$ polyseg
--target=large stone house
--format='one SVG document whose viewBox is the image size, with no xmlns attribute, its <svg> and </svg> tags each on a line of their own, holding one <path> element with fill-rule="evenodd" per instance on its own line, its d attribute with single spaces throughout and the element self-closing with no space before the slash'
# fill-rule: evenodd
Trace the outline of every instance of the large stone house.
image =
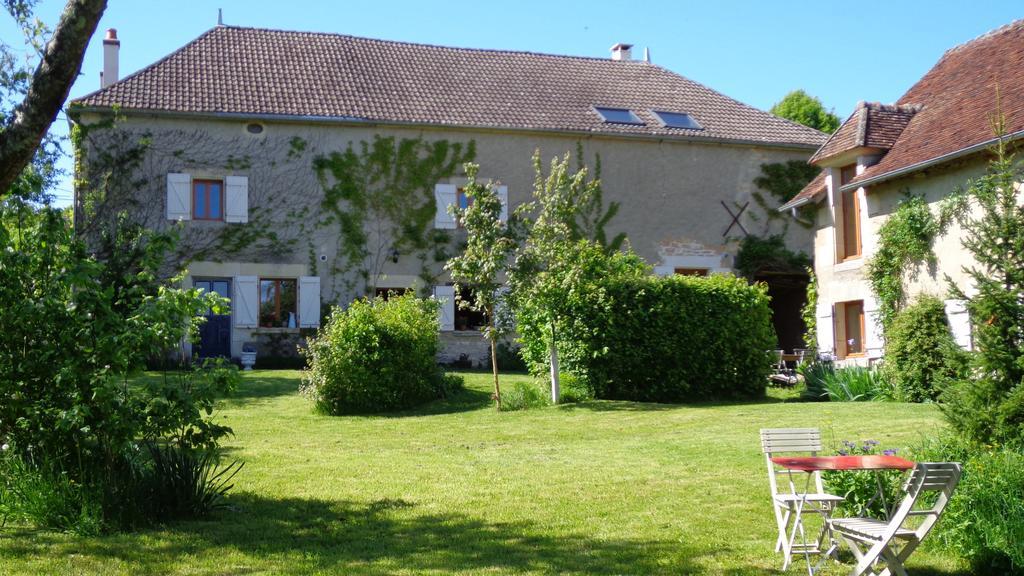
<svg viewBox="0 0 1024 576">
<path fill-rule="evenodd" d="M 809 161 L 823 168 L 821 174 L 779 210 L 786 211 L 808 205 L 817 205 L 814 267 L 818 279 L 817 338 L 821 351 L 832 351 L 841 361 L 864 364 L 882 356 L 884 343 L 877 320 L 878 303 L 866 278 L 866 265 L 877 249 L 878 229 L 907 194 L 922 196 L 936 215 L 941 201 L 950 193 L 985 172 L 990 156 L 987 152 L 995 141 L 992 120 L 1000 111 L 1006 120 L 1006 139 L 1018 140 L 1024 131 L 1024 21 L 1018 21 L 947 51 L 935 66 L 894 104 L 862 103 Z M 970 323 L 962 302 L 948 298 L 947 276 L 969 295 L 973 289 L 963 268 L 973 261 L 961 245 L 961 230 L 954 225 L 936 240 L 933 250 L 937 257 L 935 265 L 908 271 L 904 279 L 909 298 L 926 292 L 946 299 L 947 314 L 956 341 L 965 348 L 972 347 Z"/>
<path fill-rule="evenodd" d="M 217 26 L 156 63 L 118 80 L 116 31 L 107 31 L 103 88 L 75 101 L 70 108 L 81 137 L 82 172 L 94 171 L 104 153 L 127 140 L 114 134 L 134 134 L 146 140 L 145 152 L 133 166 L 133 217 L 156 230 L 179 224 L 188 252 L 188 282 L 233 298 L 231 317 L 215 318 L 205 328 L 200 353 L 238 355 L 244 343 L 294 349 L 294 336 L 320 324 L 322 303 L 344 304 L 368 292 L 410 288 L 436 295 L 444 303 L 441 325 L 449 356 L 480 350 L 476 318 L 454 306 L 455 292 L 443 273 L 444 255 L 453 253 L 461 233 L 446 207 L 463 200 L 459 187 L 466 181 L 461 169 L 433 181 L 419 179 L 408 209 L 429 215 L 426 229 L 412 231 L 417 241 L 393 241 L 399 225 L 366 220 L 355 223 L 330 208 L 345 205 L 345 152 L 351 148 L 355 157 L 379 137 L 444 144 L 450 159 L 472 149 L 482 177 L 500 182 L 500 193 L 510 208 L 530 199 L 534 180 L 531 157 L 537 149 L 545 159 L 580 150 L 588 165 L 600 157 L 605 200 L 622 204 L 607 234 L 627 233 L 631 246 L 662 274 L 731 272 L 736 237 L 742 233 L 732 217 L 751 201 L 762 163 L 806 160 L 827 138 L 822 133 L 757 110 L 654 64 L 632 59 L 629 45 L 617 44 L 608 59 L 433 46 L 329 34 Z M 788 238 L 792 247 L 809 251 L 811 233 L 794 229 Z M 748 229 L 765 223 L 751 206 L 737 220 Z M 80 221 L 90 219 L 85 191 L 76 192 Z"/>
</svg>

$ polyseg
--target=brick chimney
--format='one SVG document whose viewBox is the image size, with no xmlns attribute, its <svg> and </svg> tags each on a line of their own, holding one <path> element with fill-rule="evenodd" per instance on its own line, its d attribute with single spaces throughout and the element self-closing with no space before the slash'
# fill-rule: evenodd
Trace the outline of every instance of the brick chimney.
<svg viewBox="0 0 1024 576">
<path fill-rule="evenodd" d="M 622 43 L 617 43 L 611 47 L 611 59 L 617 61 L 627 61 L 631 60 L 631 52 L 632 44 Z"/>
<path fill-rule="evenodd" d="M 119 80 L 119 54 L 120 42 L 117 37 L 117 31 L 113 28 L 109 28 L 106 32 L 103 42 L 103 70 L 101 73 L 101 88 L 105 88 Z"/>
</svg>

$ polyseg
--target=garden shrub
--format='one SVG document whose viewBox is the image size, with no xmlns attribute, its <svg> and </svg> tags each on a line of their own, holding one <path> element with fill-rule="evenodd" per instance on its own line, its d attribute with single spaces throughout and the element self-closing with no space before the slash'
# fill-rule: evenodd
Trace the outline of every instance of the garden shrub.
<svg viewBox="0 0 1024 576">
<path fill-rule="evenodd" d="M 718 399 L 759 397 L 764 395 L 770 366 L 768 352 L 775 342 L 765 287 L 727 276 L 697 277 L 633 277 L 613 276 L 596 282 L 592 290 L 572 301 L 571 312 L 558 327 L 560 362 L 563 369 L 584 379 L 596 398 L 660 402 L 686 402 Z"/>
<path fill-rule="evenodd" d="M 333 415 L 392 411 L 408 408 L 443 396 L 446 385 L 443 372 L 435 360 L 440 346 L 437 328 L 439 305 L 434 299 L 423 300 L 407 294 L 391 298 L 354 301 L 348 309 L 335 308 L 317 336 L 310 338 L 304 354 L 308 357 L 310 368 L 304 372 L 303 392 L 313 400 L 318 411 Z"/>
<path fill-rule="evenodd" d="M 915 303 L 896 313 L 886 334 L 884 373 L 893 389 L 896 400 L 908 402 L 919 402 L 938 399 L 939 394 L 949 383 L 965 377 L 968 359 L 967 355 L 956 343 L 951 334 L 943 302 L 936 297 L 924 295 L 918 298 Z"/>
<path fill-rule="evenodd" d="M 797 367 L 797 371 L 804 378 L 804 388 L 801 392 L 800 399 L 804 401 L 825 401 L 829 400 L 829 396 L 826 386 L 826 378 L 830 377 L 834 370 L 834 363 L 830 360 L 823 360 L 819 358 L 807 363 L 802 364 Z"/>
<path fill-rule="evenodd" d="M 521 353 L 521 348 L 517 343 L 506 341 L 501 341 L 496 344 L 496 353 L 499 367 L 502 372 L 528 372 L 528 367 Z M 488 358 L 485 364 L 490 367 L 491 363 L 488 350 Z"/>
<path fill-rule="evenodd" d="M 593 399 L 593 391 L 587 386 L 585 381 L 570 373 L 559 373 L 559 402 L 563 404 L 570 403 L 575 403 Z"/>
<path fill-rule="evenodd" d="M 914 457 L 920 461 L 957 461 L 963 464 L 963 475 L 954 496 L 936 529 L 935 540 L 942 547 L 953 551 L 971 563 L 974 573 L 1016 575 L 1024 574 L 1024 467 L 1024 453 L 1008 448 L 978 447 L 952 434 L 932 440 L 915 450 Z"/>
<path fill-rule="evenodd" d="M 904 476 L 901 472 L 892 470 L 876 471 L 864 471 L 849 470 L 845 471 L 827 471 L 823 476 L 827 492 L 846 498 L 837 507 L 835 516 L 869 517 L 883 520 L 887 518 L 887 506 L 891 507 L 902 498 L 902 484 Z M 892 448 L 882 449 L 879 442 L 875 440 L 866 440 L 859 442 L 844 440 L 840 448 L 836 450 L 836 454 L 841 456 L 854 455 L 897 455 L 897 450 Z M 880 483 L 885 500 L 876 498 Z"/>
<path fill-rule="evenodd" d="M 128 528 L 157 521 L 140 491 L 140 479 L 150 463 L 139 455 L 139 442 L 170 443 L 183 450 L 216 450 L 219 440 L 232 431 L 211 418 L 216 399 L 229 391 L 232 367 L 207 366 L 175 376 L 135 383 L 129 380 L 151 355 L 178 348 L 183 338 L 194 336 L 199 322 L 208 310 L 223 312 L 223 302 L 215 295 L 176 288 L 181 278 L 166 278 L 165 260 L 175 243 L 173 235 L 155 233 L 117 219 L 89 248 L 77 238 L 65 213 L 10 197 L 0 204 L 0 327 L 0 443 L 4 448 L 1 490 L 5 514 L 41 527 L 85 533 Z M 96 258 L 91 248 L 110 255 L 104 262 Z"/>
<path fill-rule="evenodd" d="M 503 392 L 502 411 L 514 411 L 540 407 L 545 406 L 549 404 L 549 391 L 543 389 L 539 382 L 526 382 L 518 381 L 513 384 Z"/>
</svg>

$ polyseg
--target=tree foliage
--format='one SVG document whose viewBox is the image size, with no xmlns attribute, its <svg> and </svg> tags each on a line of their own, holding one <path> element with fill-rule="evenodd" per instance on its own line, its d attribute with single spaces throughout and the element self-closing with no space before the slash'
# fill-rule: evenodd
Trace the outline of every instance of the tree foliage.
<svg viewBox="0 0 1024 576">
<path fill-rule="evenodd" d="M 1024 207 L 1020 199 L 1019 183 L 1024 181 L 1024 172 L 1007 146 L 1002 118 L 995 121 L 995 132 L 1000 137 L 992 152 L 993 156 L 986 174 L 971 181 L 967 187 L 951 196 L 951 213 L 962 229 L 961 244 L 974 259 L 974 264 L 964 268 L 975 290 L 969 295 L 949 280 L 954 297 L 965 300 L 971 320 L 977 352 L 973 357 L 974 378 L 952 387 L 946 398 L 945 414 L 955 428 L 975 442 L 1004 444 L 1011 443 L 1024 444 Z"/>
<path fill-rule="evenodd" d="M 595 229 L 581 226 L 581 206 L 585 213 L 600 214 L 601 192 L 599 180 L 590 178 L 588 169 L 581 165 L 574 173 L 569 169 L 570 155 L 552 159 L 546 176 L 539 151 L 533 157 L 535 176 L 532 202 L 522 205 L 517 211 L 522 215 L 524 224 L 523 244 L 517 252 L 509 277 L 509 300 L 523 345 L 522 353 L 533 372 L 538 375 L 548 368 L 552 352 L 556 355 L 560 342 L 558 334 L 572 301 L 583 297 L 595 281 L 602 277 L 641 276 L 649 272 L 643 261 L 631 253 L 623 254 L 612 248 L 625 242 L 624 236 L 609 243 L 601 243 L 602 235 L 589 235 L 584 232 Z M 611 208 L 600 218 L 602 227 L 614 216 L 615 210 Z"/>
<path fill-rule="evenodd" d="M 453 214 L 462 224 L 468 235 L 463 253 L 449 260 L 446 266 L 455 284 L 457 294 L 465 287 L 472 291 L 472 299 L 459 301 L 460 305 L 486 314 L 487 323 L 482 332 L 489 342 L 494 384 L 494 397 L 497 408 L 501 410 L 501 396 L 498 372 L 496 345 L 501 326 L 496 317 L 496 308 L 501 298 L 502 277 L 506 275 L 512 254 L 517 245 L 511 226 L 506 226 L 501 217 L 503 208 L 494 182 L 483 184 L 477 181 L 478 166 L 467 162 L 465 169 L 468 181 L 463 190 L 468 202 L 467 208 L 451 207 Z"/>
<path fill-rule="evenodd" d="M 834 132 L 840 127 L 840 120 L 835 114 L 825 108 L 820 99 L 809 95 L 805 91 L 798 89 L 789 93 L 771 107 L 770 112 L 775 115 L 829 134 Z"/>
</svg>

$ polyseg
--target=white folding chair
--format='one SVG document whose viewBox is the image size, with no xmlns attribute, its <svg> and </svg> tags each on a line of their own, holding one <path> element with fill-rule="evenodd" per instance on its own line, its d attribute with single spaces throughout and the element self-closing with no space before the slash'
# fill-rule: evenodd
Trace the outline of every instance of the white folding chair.
<svg viewBox="0 0 1024 576">
<path fill-rule="evenodd" d="M 903 565 L 940 518 L 961 477 L 961 467 L 959 463 L 943 462 L 939 463 L 918 463 L 904 486 L 905 497 L 888 522 L 869 518 L 836 518 L 828 520 L 831 529 L 847 543 L 858 562 L 850 575 L 907 576 Z M 937 492 L 934 503 L 923 507 L 917 507 L 924 493 Z M 881 572 L 877 571 L 878 565 L 884 561 L 885 567 Z"/>
<path fill-rule="evenodd" d="M 760 433 L 762 448 L 766 461 L 773 506 L 778 530 L 775 551 L 782 550 L 784 555 L 783 571 L 787 569 L 794 553 L 820 554 L 827 535 L 829 542 L 829 554 L 833 550 L 827 523 L 823 524 L 818 536 L 813 544 L 793 544 L 794 537 L 798 529 L 803 537 L 801 542 L 807 542 L 801 514 L 813 513 L 822 515 L 827 520 L 838 503 L 844 501 L 843 497 L 825 493 L 820 472 L 811 472 L 814 478 L 808 478 L 805 485 L 810 487 L 813 479 L 813 491 L 799 492 L 792 478 L 792 473 L 787 470 L 789 490 L 779 490 L 777 475 L 777 466 L 770 460 L 774 455 L 798 453 L 802 455 L 815 456 L 822 450 L 820 431 L 816 428 L 793 428 L 789 429 L 761 429 Z"/>
</svg>

